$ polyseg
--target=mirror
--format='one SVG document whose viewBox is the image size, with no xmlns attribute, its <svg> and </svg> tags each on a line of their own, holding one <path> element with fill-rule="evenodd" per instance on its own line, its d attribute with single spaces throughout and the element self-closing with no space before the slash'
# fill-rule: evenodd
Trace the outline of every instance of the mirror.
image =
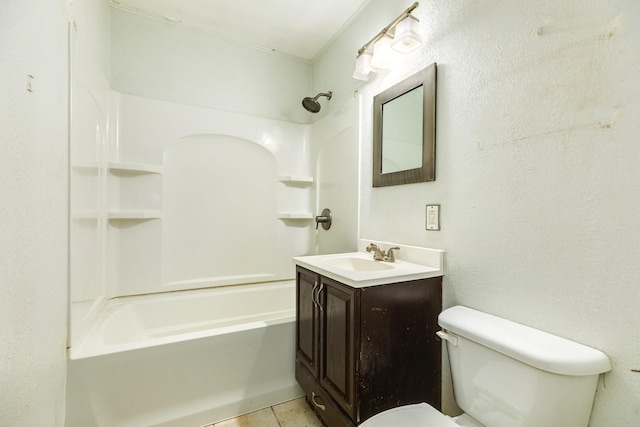
<svg viewBox="0 0 640 427">
<path fill-rule="evenodd" d="M 434 63 L 417 73 L 374 97 L 373 174 L 373 187 L 379 187 L 431 181 L 435 180 L 435 132 L 436 64 Z"/>
</svg>

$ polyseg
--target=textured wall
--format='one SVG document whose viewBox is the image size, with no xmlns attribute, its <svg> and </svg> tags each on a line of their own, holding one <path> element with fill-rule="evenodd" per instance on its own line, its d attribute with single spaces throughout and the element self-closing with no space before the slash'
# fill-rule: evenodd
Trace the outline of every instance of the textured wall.
<svg viewBox="0 0 640 427">
<path fill-rule="evenodd" d="M 0 20 L 0 82 L 0 216 L 0 425 L 13 427 L 30 426 L 63 426 L 64 415 L 67 273 L 67 5 L 66 1 L 11 0 L 4 2 Z M 27 75 L 33 75 L 33 92 L 27 91 Z"/>
<path fill-rule="evenodd" d="M 302 98 L 310 95 L 310 64 L 306 61 L 266 52 L 180 27 L 116 9 L 111 10 L 111 59 L 112 75 L 111 88 L 120 92 L 188 104 L 253 115 L 260 117 L 302 123 L 309 122 L 309 115 L 300 105 Z"/>
<path fill-rule="evenodd" d="M 628 426 L 640 424 L 640 374 L 633 371 L 640 369 L 639 298 L 640 221 L 640 149 L 638 143 L 640 104 L 640 3 L 633 0 L 595 1 L 479 1 L 422 2 L 416 13 L 422 22 L 427 42 L 420 51 L 401 59 L 393 70 L 368 83 L 358 83 L 350 78 L 356 50 L 407 6 L 405 2 L 376 0 L 314 65 L 314 84 L 333 88 L 343 98 L 358 90 L 361 98 L 360 131 L 361 154 L 360 237 L 446 249 L 445 305 L 464 304 L 599 348 L 611 357 L 613 369 L 599 386 L 590 427 Z M 371 97 L 432 62 L 438 62 L 437 141 L 436 182 L 371 189 Z M 426 203 L 441 203 L 441 232 L 424 231 Z M 445 408 L 450 412 L 456 411 L 450 397 L 445 395 Z"/>
</svg>

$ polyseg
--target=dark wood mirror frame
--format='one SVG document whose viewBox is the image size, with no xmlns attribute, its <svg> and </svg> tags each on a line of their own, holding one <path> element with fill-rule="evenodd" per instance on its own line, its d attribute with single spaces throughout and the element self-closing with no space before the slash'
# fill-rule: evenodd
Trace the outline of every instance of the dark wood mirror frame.
<svg viewBox="0 0 640 427">
<path fill-rule="evenodd" d="M 431 181 L 435 181 L 435 127 L 436 105 L 436 63 L 433 63 L 417 73 L 384 91 L 374 97 L 373 126 L 373 187 L 380 187 Z M 423 87 L 423 114 L 422 167 L 388 173 L 382 173 L 383 131 L 383 110 L 384 104 L 399 97 L 421 86 Z"/>
</svg>

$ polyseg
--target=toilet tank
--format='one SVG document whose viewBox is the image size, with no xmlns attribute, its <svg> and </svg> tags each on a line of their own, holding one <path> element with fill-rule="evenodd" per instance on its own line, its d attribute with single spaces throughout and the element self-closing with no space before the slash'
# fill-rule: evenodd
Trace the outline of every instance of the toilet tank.
<svg viewBox="0 0 640 427">
<path fill-rule="evenodd" d="M 460 408 L 487 427 L 587 427 L 598 382 L 599 374 L 611 370 L 609 358 L 602 352 L 575 342 L 510 321 L 462 306 L 456 306 L 442 312 L 439 317 L 439 323 L 443 330 L 440 334 L 446 341 L 452 376 L 455 399 Z"/>
</svg>

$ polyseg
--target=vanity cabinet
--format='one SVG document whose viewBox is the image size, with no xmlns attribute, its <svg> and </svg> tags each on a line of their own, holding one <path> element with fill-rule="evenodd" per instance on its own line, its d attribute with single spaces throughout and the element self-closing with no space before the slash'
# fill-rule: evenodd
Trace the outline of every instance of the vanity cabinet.
<svg viewBox="0 0 640 427">
<path fill-rule="evenodd" d="M 296 272 L 297 301 L 296 320 L 296 379 L 304 390 L 307 398 L 328 427 L 355 426 L 381 411 L 405 404 L 426 402 L 439 409 L 441 396 L 441 345 L 435 334 L 438 330 L 437 317 L 441 310 L 441 277 L 436 277 L 367 287 L 355 288 L 301 267 L 297 265 Z"/>
</svg>

